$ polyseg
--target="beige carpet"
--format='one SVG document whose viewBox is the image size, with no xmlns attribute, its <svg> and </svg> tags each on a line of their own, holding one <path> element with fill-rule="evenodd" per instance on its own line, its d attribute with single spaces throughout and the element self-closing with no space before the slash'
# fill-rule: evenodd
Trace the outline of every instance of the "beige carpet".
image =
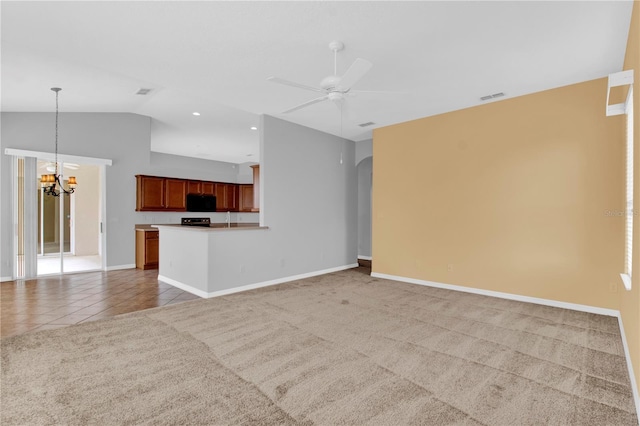
<svg viewBox="0 0 640 426">
<path fill-rule="evenodd" d="M 244 293 L 164 307 L 80 325 L 2 339 L 1 425 L 72 424 L 221 424 L 337 424 L 586 425 L 631 425 L 637 422 L 621 340 L 615 318 L 371 278 L 356 269 Z"/>
</svg>

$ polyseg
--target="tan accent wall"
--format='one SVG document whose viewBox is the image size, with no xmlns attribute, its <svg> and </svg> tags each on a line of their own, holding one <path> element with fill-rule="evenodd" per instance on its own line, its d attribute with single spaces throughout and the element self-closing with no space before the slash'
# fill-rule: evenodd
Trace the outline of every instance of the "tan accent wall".
<svg viewBox="0 0 640 426">
<path fill-rule="evenodd" d="M 606 215 L 608 211 L 623 210 L 624 149 L 622 116 L 605 117 L 607 82 L 604 78 L 374 130 L 373 203 L 373 271 L 381 273 L 618 310 L 620 294 L 623 290 L 619 275 L 623 267 L 623 218 Z"/>
<path fill-rule="evenodd" d="M 633 365 L 636 382 L 640 387 L 640 83 L 640 2 L 634 1 L 633 11 L 624 64 L 624 70 L 634 69 L 635 78 L 634 97 L 634 152 L 635 156 L 634 185 L 634 231 L 632 277 L 632 290 L 621 292 L 619 301 L 621 314 Z"/>
</svg>

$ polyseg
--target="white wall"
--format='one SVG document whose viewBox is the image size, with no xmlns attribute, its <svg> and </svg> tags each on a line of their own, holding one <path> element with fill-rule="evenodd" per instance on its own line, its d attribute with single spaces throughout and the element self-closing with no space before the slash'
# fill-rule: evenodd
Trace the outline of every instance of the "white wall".
<svg viewBox="0 0 640 426">
<path fill-rule="evenodd" d="M 357 261 L 357 179 L 354 159 L 355 153 L 355 143 L 351 141 L 265 115 L 262 123 L 261 154 L 261 183 L 263 190 L 261 210 L 265 225 L 269 226 L 274 234 L 274 251 L 280 251 L 279 260 L 283 258 L 289 275 L 349 264 Z"/>
<path fill-rule="evenodd" d="M 253 168 L 251 168 L 251 165 L 259 164 L 255 162 L 248 162 L 244 163 L 238 165 L 239 169 L 238 170 L 238 179 L 237 183 L 244 184 L 253 184 Z"/>
<path fill-rule="evenodd" d="M 237 168 L 227 163 L 175 156 L 150 152 L 150 132 L 151 118 L 128 113 L 60 113 L 59 152 L 63 154 L 110 159 L 114 165 L 106 167 L 106 182 L 107 192 L 105 228 L 107 239 L 107 267 L 115 267 L 135 264 L 135 247 L 134 224 L 141 223 L 176 223 L 183 214 L 177 213 L 135 213 L 136 185 L 135 174 L 168 175 L 186 178 L 232 182 L 237 181 Z M 2 278 L 11 277 L 13 266 L 12 249 L 13 245 L 12 216 L 11 158 L 3 153 L 6 148 L 50 152 L 54 151 L 54 113 L 30 113 L 2 112 L 1 117 L 1 137 L 0 222 L 2 238 L 0 244 L 0 274 Z M 224 214 L 212 214 L 214 221 L 224 221 Z"/>
<path fill-rule="evenodd" d="M 160 229 L 160 275 L 188 284 L 202 292 L 208 293 L 352 265 L 357 262 L 357 185 L 354 142 L 265 115 L 261 124 L 261 184 L 263 191 L 260 208 L 267 230 L 245 230 L 208 233 L 208 256 L 204 262 L 209 269 L 194 278 L 194 270 L 188 266 L 195 260 L 185 257 L 176 247 L 184 246 L 194 231 L 186 230 L 179 232 L 174 229 L 167 231 L 166 237 Z"/>
</svg>

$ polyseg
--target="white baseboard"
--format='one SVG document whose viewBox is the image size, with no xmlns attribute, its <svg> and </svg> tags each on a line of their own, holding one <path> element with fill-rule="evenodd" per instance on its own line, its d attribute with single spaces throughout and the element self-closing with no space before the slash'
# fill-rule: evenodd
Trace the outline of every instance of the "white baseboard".
<svg viewBox="0 0 640 426">
<path fill-rule="evenodd" d="M 206 298 L 210 297 L 209 293 L 178 281 L 167 277 L 162 275 L 158 275 L 158 280 L 171 285 L 185 291 L 198 296 L 202 298 Z"/>
<path fill-rule="evenodd" d="M 410 278 L 373 272 L 370 276 L 374 277 L 415 284 L 464 292 L 518 301 L 543 305 L 586 312 L 615 317 L 619 317 L 619 311 L 611 309 L 571 303 L 553 300 L 513 294 L 475 288 L 448 284 Z"/>
<path fill-rule="evenodd" d="M 13 281 L 13 278 L 11 277 L 0 277 L 0 282 Z"/>
<path fill-rule="evenodd" d="M 183 290 L 191 293 L 203 298 L 212 298 L 255 289 L 283 283 L 330 273 L 358 267 L 357 263 L 337 267 L 286 277 L 279 278 L 272 280 L 217 291 L 213 292 L 206 292 L 183 283 L 161 275 L 158 275 L 158 280 L 172 285 Z"/>
<path fill-rule="evenodd" d="M 363 260 L 367 260 L 371 261 L 372 259 L 372 257 L 370 256 L 358 255 L 357 258 Z"/>
<path fill-rule="evenodd" d="M 640 414 L 640 399 L 638 387 L 635 377 L 633 367 L 621 316 L 620 311 L 611 309 L 571 303 L 519 295 L 455 285 L 441 283 L 404 277 L 373 272 L 370 276 L 374 277 L 415 284 L 439 288 L 507 299 L 579 311 L 616 317 L 619 325 L 631 387 L 636 408 L 636 413 Z"/>
<path fill-rule="evenodd" d="M 111 271 L 127 269 L 132 269 L 136 268 L 136 265 L 134 264 L 123 264 L 125 265 L 120 265 L 110 266 L 106 267 L 106 271 Z"/>
<path fill-rule="evenodd" d="M 629 350 L 623 324 L 622 318 L 620 313 L 618 310 L 618 322 L 622 339 L 628 371 L 629 376 L 631 384 L 635 405 L 637 415 L 640 416 L 640 397 L 638 389 L 638 385 L 635 378 L 634 371 Z"/>
</svg>

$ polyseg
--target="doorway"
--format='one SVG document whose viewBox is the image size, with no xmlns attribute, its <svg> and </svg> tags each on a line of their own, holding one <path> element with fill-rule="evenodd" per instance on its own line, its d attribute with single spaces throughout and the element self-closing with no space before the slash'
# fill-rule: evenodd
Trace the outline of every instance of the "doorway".
<svg viewBox="0 0 640 426">
<path fill-rule="evenodd" d="M 58 167 L 64 176 L 74 176 L 82 185 L 71 195 L 50 196 L 39 189 L 41 175 L 55 172 L 55 163 L 44 160 L 37 160 L 38 187 L 36 193 L 38 198 L 37 271 L 38 276 L 63 273 L 102 270 L 101 248 L 99 239 L 100 217 L 100 166 L 67 162 L 59 162 Z M 67 188 L 68 182 L 63 177 L 63 186 Z"/>
<path fill-rule="evenodd" d="M 358 194 L 358 259 L 372 261 L 372 170 L 373 164 L 372 157 L 366 157 L 357 164 Z"/>
<path fill-rule="evenodd" d="M 68 155 L 55 155 L 51 153 L 6 148 L 4 154 L 12 157 L 12 195 L 14 235 L 10 236 L 13 249 L 13 279 L 29 279 L 37 276 L 106 269 L 106 250 L 107 240 L 103 225 L 106 217 L 106 166 L 112 166 L 112 160 L 106 159 Z M 76 176 L 77 186 L 73 195 L 43 195 L 39 177 L 44 174 L 55 173 L 56 156 L 58 160 L 57 168 L 63 187 L 68 186 L 67 177 Z"/>
</svg>

